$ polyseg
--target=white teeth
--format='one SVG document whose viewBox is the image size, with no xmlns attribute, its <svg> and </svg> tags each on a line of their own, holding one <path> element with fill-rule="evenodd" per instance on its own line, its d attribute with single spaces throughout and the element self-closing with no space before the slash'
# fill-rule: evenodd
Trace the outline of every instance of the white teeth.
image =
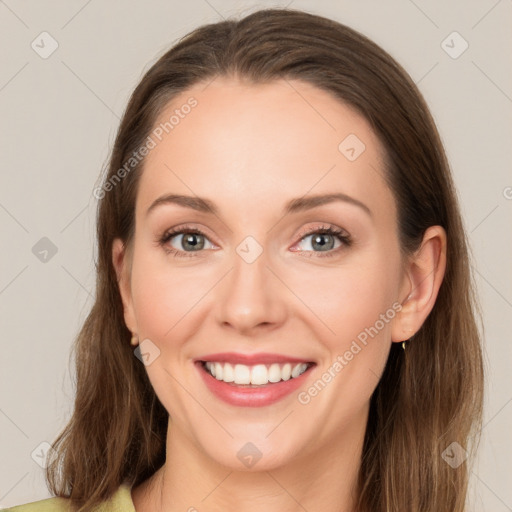
<svg viewBox="0 0 512 512">
<path fill-rule="evenodd" d="M 250 374 L 251 372 L 249 367 L 241 364 L 236 364 L 234 368 L 234 382 L 237 384 L 250 384 L 251 375 Z"/>
<path fill-rule="evenodd" d="M 230 363 L 226 363 L 224 364 L 223 373 L 223 380 L 228 383 L 230 382 L 234 382 L 234 371 L 233 367 Z"/>
<path fill-rule="evenodd" d="M 268 383 L 268 372 L 266 366 L 262 364 L 252 366 L 251 373 L 251 384 L 256 385 L 262 385 Z"/>
<path fill-rule="evenodd" d="M 215 364 L 207 361 L 206 366 L 211 374 L 215 377 L 216 373 L 215 372 Z"/>
<path fill-rule="evenodd" d="M 205 366 L 211 375 L 217 379 L 229 383 L 234 383 L 240 385 L 265 385 L 269 383 L 276 383 L 282 380 L 286 381 L 292 378 L 296 378 L 306 371 L 308 367 L 308 363 L 299 363 L 292 367 L 291 363 L 280 364 L 274 363 L 270 365 L 258 364 L 253 366 L 249 366 L 241 364 L 231 365 L 230 363 L 210 362 L 206 362 Z"/>
<path fill-rule="evenodd" d="M 275 363 L 270 366 L 270 367 L 268 371 L 268 378 L 269 382 L 275 383 L 280 381 L 281 379 L 281 369 L 279 365 L 280 364 Z"/>
<path fill-rule="evenodd" d="M 286 381 L 290 379 L 291 375 L 291 372 L 292 368 L 290 363 L 287 363 L 283 366 L 282 371 L 282 379 Z"/>
<path fill-rule="evenodd" d="M 302 364 L 298 364 L 292 369 L 291 373 L 291 377 L 294 378 L 298 377 L 305 369 Z"/>
</svg>

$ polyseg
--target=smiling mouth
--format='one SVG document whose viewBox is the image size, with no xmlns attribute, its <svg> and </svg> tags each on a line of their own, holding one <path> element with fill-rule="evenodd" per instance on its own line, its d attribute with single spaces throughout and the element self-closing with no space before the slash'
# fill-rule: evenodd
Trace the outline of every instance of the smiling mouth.
<svg viewBox="0 0 512 512">
<path fill-rule="evenodd" d="M 262 387 L 281 382 L 295 379 L 303 374 L 316 364 L 312 362 L 296 363 L 279 363 L 250 365 L 223 363 L 224 362 L 199 361 L 204 371 L 217 380 L 222 381 L 233 386 L 252 388 Z"/>
</svg>

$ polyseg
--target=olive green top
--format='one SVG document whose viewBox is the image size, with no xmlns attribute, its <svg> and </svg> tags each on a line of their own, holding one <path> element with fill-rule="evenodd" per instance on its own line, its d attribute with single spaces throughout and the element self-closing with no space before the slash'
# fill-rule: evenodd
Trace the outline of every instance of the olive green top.
<svg viewBox="0 0 512 512">
<path fill-rule="evenodd" d="M 131 496 L 131 488 L 126 484 L 122 484 L 110 499 L 101 503 L 98 507 L 94 509 L 94 512 L 136 512 Z M 65 498 L 54 497 L 8 508 L 4 512 L 70 512 L 68 505 L 69 500 Z"/>
</svg>

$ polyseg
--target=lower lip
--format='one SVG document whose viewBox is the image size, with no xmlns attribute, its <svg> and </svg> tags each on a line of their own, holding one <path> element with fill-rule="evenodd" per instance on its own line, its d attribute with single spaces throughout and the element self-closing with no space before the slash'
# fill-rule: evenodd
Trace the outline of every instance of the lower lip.
<svg viewBox="0 0 512 512">
<path fill-rule="evenodd" d="M 256 387 L 247 387 L 234 385 L 233 383 L 226 383 L 215 378 L 204 368 L 202 362 L 196 362 L 195 364 L 205 383 L 211 392 L 221 400 L 231 405 L 246 407 L 261 407 L 270 405 L 277 402 L 290 394 L 302 385 L 312 369 L 315 365 L 311 365 L 304 373 L 297 377 L 287 380 Z"/>
</svg>

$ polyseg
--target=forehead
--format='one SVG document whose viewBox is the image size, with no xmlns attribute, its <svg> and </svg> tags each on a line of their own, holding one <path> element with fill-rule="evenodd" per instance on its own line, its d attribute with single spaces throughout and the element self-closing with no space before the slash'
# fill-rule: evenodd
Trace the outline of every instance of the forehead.
<svg viewBox="0 0 512 512">
<path fill-rule="evenodd" d="M 287 199 L 312 194 L 329 193 L 338 191 L 366 202 L 383 201 L 390 207 L 393 199 L 383 177 L 383 148 L 367 121 L 354 110 L 324 91 L 302 81 L 280 80 L 265 84 L 247 84 L 234 79 L 219 77 L 209 83 L 197 84 L 173 99 L 159 115 L 152 133 L 155 146 L 146 157 L 137 200 L 138 207 L 145 208 L 159 195 L 171 192 L 206 197 L 221 205 L 226 201 L 234 208 L 251 215 L 264 205 L 270 208 L 281 207 Z"/>
</svg>

